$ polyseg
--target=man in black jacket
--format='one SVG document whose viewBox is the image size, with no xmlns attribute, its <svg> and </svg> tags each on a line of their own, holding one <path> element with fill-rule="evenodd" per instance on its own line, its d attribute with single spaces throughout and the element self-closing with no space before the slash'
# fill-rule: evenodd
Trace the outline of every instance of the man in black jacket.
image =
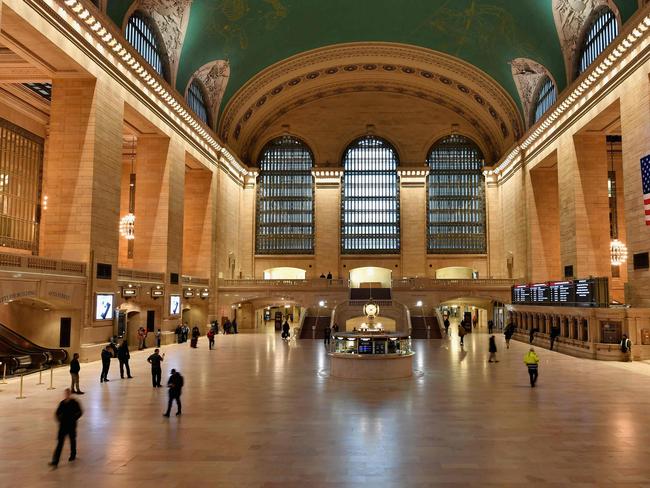
<svg viewBox="0 0 650 488">
<path fill-rule="evenodd" d="M 127 378 L 134 378 L 131 376 L 129 363 L 130 355 L 127 341 L 123 339 L 123 341 L 117 350 L 117 356 L 119 363 L 120 371 L 120 375 L 123 380 L 124 377 L 124 368 L 126 368 Z"/>
<path fill-rule="evenodd" d="M 80 391 L 79 384 L 79 380 L 80 364 L 78 359 L 80 354 L 74 352 L 73 357 L 70 363 L 71 387 L 71 392 L 78 394 L 84 394 L 84 392 Z"/>
<path fill-rule="evenodd" d="M 169 417 L 173 401 L 176 400 L 177 406 L 177 411 L 176 416 L 181 416 L 181 397 L 182 389 L 184 382 L 183 377 L 173 368 L 167 385 L 169 390 L 169 395 L 167 411 L 162 416 Z"/>
<path fill-rule="evenodd" d="M 161 367 L 161 363 L 164 359 L 164 352 L 162 356 L 161 356 L 157 347 L 153 354 L 149 356 L 147 360 L 151 365 L 152 383 L 154 388 L 161 387 L 161 378 L 162 372 Z"/>
<path fill-rule="evenodd" d="M 55 469 L 58 465 L 66 435 L 70 438 L 70 454 L 69 461 L 74 461 L 76 457 L 76 433 L 77 421 L 82 415 L 82 410 L 80 405 L 75 399 L 71 398 L 71 389 L 64 389 L 64 400 L 60 402 L 55 414 L 56 418 L 59 423 L 58 440 L 56 448 L 54 452 L 52 460 L 49 464 Z"/>
<path fill-rule="evenodd" d="M 104 381 L 108 382 L 109 380 L 107 377 L 110 366 L 110 361 L 113 356 L 110 345 L 101 351 L 101 355 L 102 365 L 102 369 L 100 377 L 100 383 L 104 382 Z"/>
</svg>

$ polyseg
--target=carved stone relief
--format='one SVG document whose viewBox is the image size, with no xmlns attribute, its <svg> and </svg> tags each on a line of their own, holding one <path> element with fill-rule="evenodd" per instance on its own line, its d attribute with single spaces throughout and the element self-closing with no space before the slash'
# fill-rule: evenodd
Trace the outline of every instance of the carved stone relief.
<svg viewBox="0 0 650 488">
<path fill-rule="evenodd" d="M 160 32 L 169 59 L 171 82 L 174 86 L 181 51 L 189 18 L 189 14 L 192 0 L 139 0 L 135 8 L 148 14 L 155 22 Z"/>
<path fill-rule="evenodd" d="M 219 109 L 223 96 L 225 92 L 230 75 L 230 66 L 228 60 L 215 60 L 204 65 L 195 72 L 192 79 L 196 78 L 202 83 L 205 88 L 208 98 L 207 102 L 209 106 L 212 121 L 216 122 Z M 216 123 L 213 124 L 216 128 Z"/>
<path fill-rule="evenodd" d="M 567 80 L 571 82 L 575 54 L 585 25 L 594 9 L 606 4 L 620 19 L 618 10 L 612 0 L 553 0 L 553 14 L 567 68 Z"/>
<path fill-rule="evenodd" d="M 521 100 L 527 125 L 531 123 L 532 113 L 536 104 L 535 96 L 541 80 L 549 74 L 545 67 L 536 62 L 526 58 L 517 58 L 511 61 L 511 68 L 514 81 L 519 93 Z"/>
</svg>

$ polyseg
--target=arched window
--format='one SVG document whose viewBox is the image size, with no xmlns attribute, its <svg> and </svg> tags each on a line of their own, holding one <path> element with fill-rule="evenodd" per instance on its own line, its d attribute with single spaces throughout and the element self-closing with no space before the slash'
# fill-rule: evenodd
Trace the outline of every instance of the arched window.
<svg viewBox="0 0 650 488">
<path fill-rule="evenodd" d="M 155 71 L 169 82 L 167 63 L 164 48 L 161 41 L 156 34 L 152 20 L 137 10 L 129 19 L 126 29 L 126 39 L 151 66 Z"/>
<path fill-rule="evenodd" d="M 537 122 L 542 116 L 555 102 L 557 98 L 557 89 L 553 81 L 547 76 L 541 80 L 536 101 L 533 123 Z"/>
<path fill-rule="evenodd" d="M 486 253 L 484 178 L 481 170 L 484 164 L 482 152 L 474 142 L 462 135 L 450 135 L 435 143 L 429 153 L 427 162 L 430 168 L 428 191 L 428 220 L 427 230 L 428 252 L 432 254 L 445 253 Z"/>
<path fill-rule="evenodd" d="M 608 8 L 604 7 L 596 12 L 585 36 L 580 54 L 578 68 L 578 75 L 584 72 L 618 35 L 618 24 L 614 12 Z"/>
<path fill-rule="evenodd" d="M 313 198 L 313 156 L 308 146 L 298 139 L 291 136 L 283 136 L 270 141 L 262 150 L 259 161 L 256 225 L 256 254 L 312 254 L 314 249 Z"/>
<path fill-rule="evenodd" d="M 364 254 L 371 253 L 394 254 L 400 252 L 399 188 L 399 178 L 397 173 L 398 155 L 394 148 L 384 140 L 373 136 L 365 136 L 353 142 L 346 150 L 343 157 L 342 211 L 341 252 L 345 254 Z"/>
<path fill-rule="evenodd" d="M 186 99 L 190 107 L 200 119 L 208 125 L 210 125 L 209 113 L 207 107 L 204 96 L 204 91 L 202 86 L 198 80 L 193 79 L 188 90 Z"/>
</svg>

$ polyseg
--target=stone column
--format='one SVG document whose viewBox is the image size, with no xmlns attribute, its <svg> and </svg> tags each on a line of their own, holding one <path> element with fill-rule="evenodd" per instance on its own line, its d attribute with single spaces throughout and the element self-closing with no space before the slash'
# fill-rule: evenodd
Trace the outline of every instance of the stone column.
<svg viewBox="0 0 650 488">
<path fill-rule="evenodd" d="M 340 232 L 341 218 L 340 214 L 341 196 L 341 183 L 342 169 L 333 170 L 317 169 L 313 172 L 315 179 L 314 209 L 315 227 L 315 268 L 312 272 L 315 278 L 322 273 L 332 272 L 334 278 L 347 278 L 340 266 Z"/>
<path fill-rule="evenodd" d="M 427 238 L 427 190 L 426 183 L 429 169 L 399 169 L 400 181 L 400 215 L 401 237 L 401 276 L 412 277 L 426 276 Z"/>
<path fill-rule="evenodd" d="M 117 288 L 118 231 L 123 120 L 123 103 L 103 80 L 54 79 L 50 112 L 50 128 L 44 167 L 43 190 L 48 197 L 48 209 L 42 214 L 40 255 L 57 259 L 87 262 L 89 267 L 90 284 L 83 308 L 82 324 L 72 324 L 82 328 L 81 343 L 106 341 L 112 332 L 112 323 L 106 321 L 94 322 L 94 292 L 115 292 Z M 96 263 L 112 265 L 111 279 L 96 279 Z"/>
</svg>

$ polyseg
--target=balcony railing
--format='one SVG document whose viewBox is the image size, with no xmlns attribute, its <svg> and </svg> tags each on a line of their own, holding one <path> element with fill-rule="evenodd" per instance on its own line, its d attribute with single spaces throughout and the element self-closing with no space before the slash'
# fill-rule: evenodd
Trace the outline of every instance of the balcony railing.
<svg viewBox="0 0 650 488">
<path fill-rule="evenodd" d="M 125 268 L 118 268 L 118 280 L 127 281 L 143 282 L 164 283 L 164 273 L 156 272 L 151 272 L 131 269 Z"/>
<path fill-rule="evenodd" d="M 209 278 L 204 278 L 186 275 L 182 275 L 182 285 L 186 285 L 209 286 Z"/>
<path fill-rule="evenodd" d="M 423 290 L 466 289 L 491 289 L 506 290 L 515 284 L 518 280 L 504 279 L 444 279 L 422 278 L 404 278 L 392 280 L 392 289 L 397 290 Z M 223 279 L 218 282 L 219 288 L 288 288 L 321 289 L 326 288 L 345 289 L 349 287 L 349 280 L 335 279 L 330 280 L 321 278 L 316 279 L 290 280 L 242 279 L 238 280 Z"/>
<path fill-rule="evenodd" d="M 86 276 L 86 264 L 80 262 L 66 261 L 28 255 L 24 255 L 5 253 L 0 253 L 0 268 L 19 269 L 28 272 L 37 272 L 78 276 Z"/>
<path fill-rule="evenodd" d="M 254 279 L 243 279 L 239 280 L 221 279 L 218 283 L 219 288 L 308 288 L 317 289 L 330 288 L 343 289 L 349 286 L 348 280 L 338 279 L 331 279 L 319 278 L 317 279 L 308 279 L 302 280 L 296 279 L 276 280 Z"/>
</svg>

